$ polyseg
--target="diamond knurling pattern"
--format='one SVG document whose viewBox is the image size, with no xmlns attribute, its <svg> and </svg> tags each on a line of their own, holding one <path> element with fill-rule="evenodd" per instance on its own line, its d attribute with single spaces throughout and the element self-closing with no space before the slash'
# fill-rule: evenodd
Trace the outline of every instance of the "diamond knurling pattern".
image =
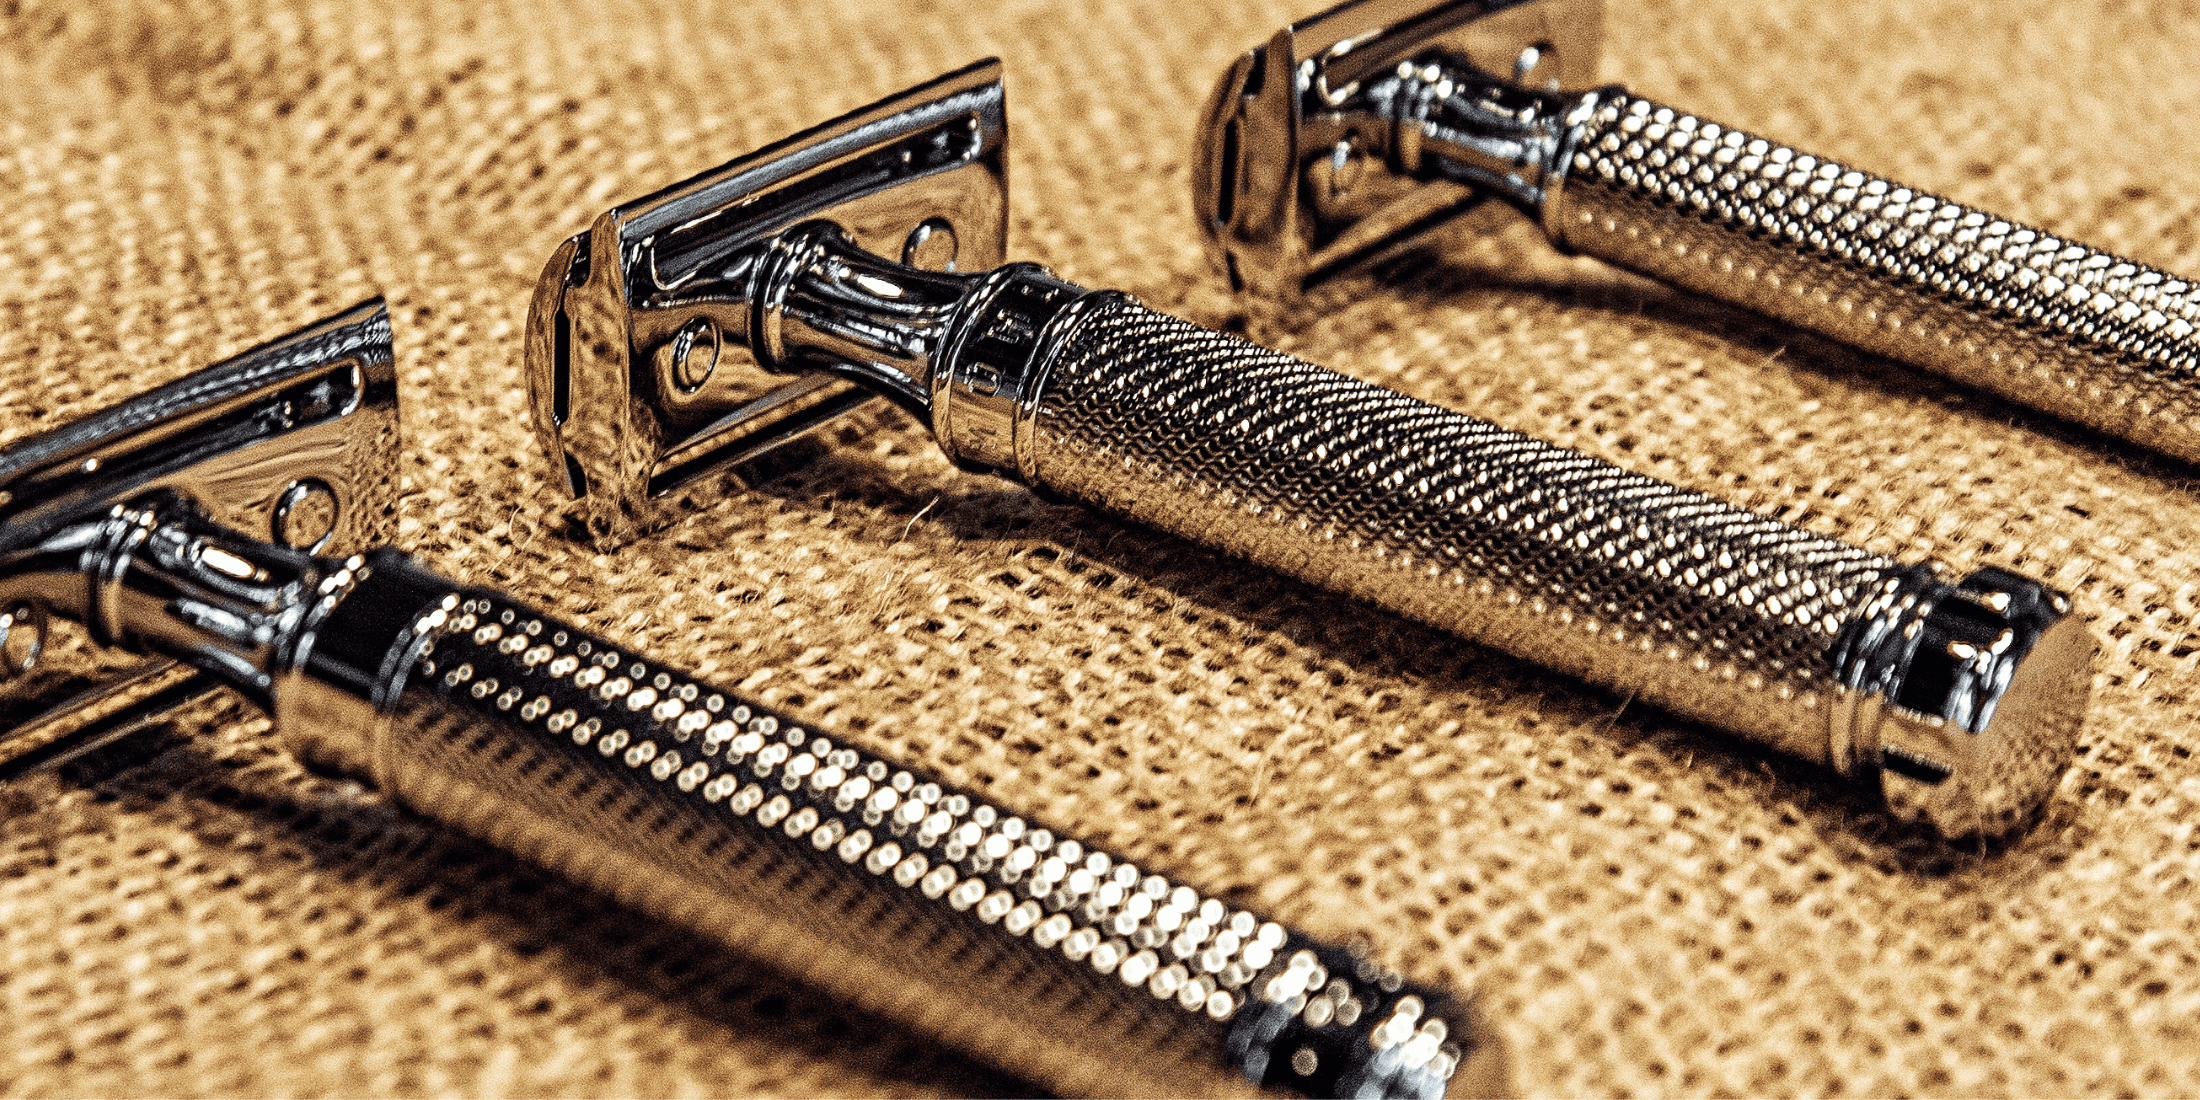
<svg viewBox="0 0 2200 1100">
<path fill-rule="evenodd" d="M 2200 461 L 2200 287 L 2177 276 L 1629 95 L 1605 92 L 1580 127 L 1552 229 L 1578 250 L 1950 377 L 2185 459 Z"/>
<path fill-rule="evenodd" d="M 1069 334 L 1039 397 L 1035 443 L 1037 479 L 1072 496 L 1809 758 L 1828 763 L 1828 719 L 1837 695 L 1827 651 L 1867 587 L 1897 566 L 1893 561 L 1705 496 L 1126 302 L 1102 307 Z"/>
<path fill-rule="evenodd" d="M 379 753 L 384 784 L 424 812 L 825 990 L 1066 1095 L 1252 1095 L 1244 1062 L 1270 1063 L 1304 1037 L 1296 1029 L 1232 1052 L 1227 1037 L 1248 1012 L 1290 1019 L 1311 1001 L 1290 1002 L 1322 956 L 1341 971 L 1353 956 L 1017 815 L 1015 790 L 999 804 L 812 731 L 740 693 L 723 691 L 494 594 L 473 592 L 418 662 Z M 1437 991 L 1397 980 L 1370 982 L 1324 990 L 1349 1018 L 1310 1017 L 1311 1032 L 1334 1047 L 1361 1052 L 1404 1001 L 1431 1041 L 1402 1077 L 1439 1091 L 1466 1051 L 1444 1038 L 1467 1027 Z"/>
</svg>

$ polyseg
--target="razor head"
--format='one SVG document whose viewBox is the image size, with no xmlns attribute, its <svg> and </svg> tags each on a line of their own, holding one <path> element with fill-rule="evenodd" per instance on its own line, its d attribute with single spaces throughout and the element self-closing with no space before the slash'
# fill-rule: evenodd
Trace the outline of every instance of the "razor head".
<svg viewBox="0 0 2200 1100">
<path fill-rule="evenodd" d="M 383 301 L 375 299 L 84 418 L 0 449 L 0 653 L 0 780 L 89 751 L 215 690 L 212 682 L 164 659 L 126 658 L 82 645 L 47 645 L 53 615 L 81 597 L 51 588 L 53 578 L 20 573 L 46 540 L 71 525 L 162 489 L 183 493 L 217 521 L 245 534 L 306 552 L 342 556 L 386 542 L 394 532 L 398 494 L 399 410 L 389 318 Z"/>
<path fill-rule="evenodd" d="M 804 222 L 832 221 L 868 251 L 934 270 L 984 270 L 1003 263 L 1007 222 L 1006 117 L 999 61 L 987 59 L 812 129 L 649 196 L 613 208 L 554 252 L 531 302 L 524 358 L 536 428 L 595 542 L 616 545 L 718 498 L 704 483 L 739 478 L 741 468 L 873 401 L 871 391 L 823 373 L 774 373 L 750 336 L 761 329 L 753 288 L 770 244 L 778 235 Z"/>
<path fill-rule="evenodd" d="M 384 542 L 394 531 L 400 422 L 387 306 L 377 298 L 99 412 L 0 449 L 0 563 L 11 549 L 31 543 L 56 527 L 165 488 L 194 499 L 212 518 L 241 532 L 301 550 L 339 554 Z"/>
<path fill-rule="evenodd" d="M 1213 257 L 1234 290 L 1276 296 L 1301 292 L 1341 270 L 1472 208 L 1488 197 L 1460 184 L 1414 178 L 1369 149 L 1385 146 L 1387 135 L 1361 132 L 1376 122 L 1354 102 L 1363 82 L 1391 72 L 1407 61 L 1436 49 L 1469 58 L 1478 68 L 1532 88 L 1573 89 L 1589 85 L 1597 68 L 1602 19 L 1602 0 L 1354 0 L 1279 31 L 1267 44 L 1241 55 L 1222 79 L 1202 116 L 1193 181 L 1195 212 Z"/>
</svg>

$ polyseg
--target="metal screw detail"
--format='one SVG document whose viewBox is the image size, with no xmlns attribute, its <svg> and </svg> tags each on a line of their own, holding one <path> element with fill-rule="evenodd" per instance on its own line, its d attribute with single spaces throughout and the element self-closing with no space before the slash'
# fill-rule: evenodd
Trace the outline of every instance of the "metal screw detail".
<svg viewBox="0 0 2200 1100">
<path fill-rule="evenodd" d="M 42 607 L 29 603 L 19 603 L 0 615 L 0 681 L 14 679 L 28 673 L 36 664 L 43 651 L 47 629 L 47 619 Z"/>
<path fill-rule="evenodd" d="M 923 221 L 912 230 L 904 244 L 902 262 L 910 266 L 928 270 L 947 272 L 954 271 L 959 245 L 952 223 L 934 216 Z"/>
<path fill-rule="evenodd" d="M 291 483 L 278 500 L 273 513 L 272 533 L 277 542 L 287 547 L 308 552 L 318 552 L 325 548 L 335 532 L 340 511 L 334 491 L 328 484 L 317 479 L 302 479 Z"/>
</svg>

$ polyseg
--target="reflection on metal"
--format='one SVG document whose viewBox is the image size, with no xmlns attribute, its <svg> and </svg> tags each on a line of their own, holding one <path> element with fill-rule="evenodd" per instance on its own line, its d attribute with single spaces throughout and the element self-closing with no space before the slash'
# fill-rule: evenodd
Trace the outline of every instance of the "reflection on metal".
<svg viewBox="0 0 2200 1100">
<path fill-rule="evenodd" d="M 102 645 L 116 644 L 117 620 L 92 608 L 73 533 L 127 504 L 167 493 L 188 499 L 212 521 L 242 531 L 266 532 L 278 542 L 298 549 L 339 551 L 376 544 L 394 534 L 398 435 L 397 397 L 386 308 L 377 299 L 90 416 L 0 450 L 0 606 L 10 609 L 5 651 L 24 690 L 54 689 L 55 698 L 9 696 L 6 709 L 20 718 L 0 751 L 17 772 L 79 755 L 145 724 L 163 710 L 214 690 L 214 682 L 163 662 L 119 672 L 81 657 L 36 652 L 48 612 L 84 622 Z M 217 577 L 228 559 L 215 555 L 202 564 Z M 35 662 L 38 676 L 23 678 Z"/>
<path fill-rule="evenodd" d="M 20 602 L 0 613 L 0 682 L 18 679 L 33 669 L 42 655 L 46 640 L 47 616 L 39 604 Z"/>
<path fill-rule="evenodd" d="M 1195 211 L 1233 288 L 1289 293 L 1466 210 L 1494 193 L 1510 198 L 1541 193 L 1531 153 L 1548 143 L 1547 124 L 1519 116 L 1508 100 L 1479 106 L 1432 144 L 1422 123 L 1431 96 L 1410 94 L 1431 57 L 1455 57 L 1476 71 L 1517 74 L 1537 88 L 1582 87 L 1595 77 L 1601 33 L 1601 0 L 1358 0 L 1280 30 L 1267 44 L 1242 55 L 1221 79 L 1202 116 L 1194 171 Z M 1447 139 L 1478 172 L 1441 176 L 1428 171 Z M 1472 101 L 1448 85 L 1435 101 Z"/>
<path fill-rule="evenodd" d="M 328 484 L 316 478 L 301 478 L 286 489 L 275 506 L 272 525 L 274 541 L 291 548 L 314 552 L 324 549 L 335 534 L 340 511 L 335 492 Z"/>
<path fill-rule="evenodd" d="M 872 394 L 797 361 L 767 361 L 754 353 L 752 332 L 761 315 L 782 307 L 756 295 L 770 240 L 804 221 L 829 221 L 869 250 L 939 271 L 999 264 L 1006 234 L 1005 116 L 997 63 L 985 61 L 606 213 L 555 251 L 532 300 L 524 350 L 535 421 L 596 537 L 619 541 L 678 514 L 675 490 L 780 447 L 871 401 Z"/>
<path fill-rule="evenodd" d="M 953 225 L 942 217 L 930 217 L 921 222 L 910 234 L 905 242 L 900 261 L 909 266 L 935 271 L 948 272 L 956 270 L 959 246 Z"/>
<path fill-rule="evenodd" d="M 129 672 L 72 695 L 38 715 L 0 732 L 0 783 L 81 758 L 166 717 L 178 709 L 212 696 L 220 687 L 212 678 L 164 658 L 142 664 Z"/>
</svg>

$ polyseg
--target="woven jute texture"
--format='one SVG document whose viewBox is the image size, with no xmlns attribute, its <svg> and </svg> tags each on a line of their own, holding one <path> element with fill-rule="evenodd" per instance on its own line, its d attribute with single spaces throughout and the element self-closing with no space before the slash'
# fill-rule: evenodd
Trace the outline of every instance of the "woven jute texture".
<svg viewBox="0 0 2200 1100">
<path fill-rule="evenodd" d="M 1339 940 L 1359 933 L 1417 980 L 1477 992 L 1529 1094 L 2200 1094 L 2200 733 L 2200 477 L 2047 418 L 1551 251 L 1523 227 L 1483 216 L 1271 318 L 1226 298 L 1189 222 L 1193 118 L 1228 60 L 1312 7 L 1274 0 L 794 4 L 9 0 L 0 6 L 0 443 L 51 426 L 378 292 L 391 300 L 407 428 L 401 544 L 459 580 L 500 586 L 591 628 L 797 711 L 838 738 L 900 755 L 1157 869 Z M 552 247 L 605 208 L 988 53 L 1008 64 L 1014 255 L 1341 369 L 1892 555 L 2015 568 L 2074 591 L 2102 646 L 2091 720 L 2041 822 L 2010 843 L 1941 846 L 1895 826 L 1835 776 L 1178 541 L 952 469 L 905 418 L 614 554 L 576 543 L 525 417 L 518 341 L 530 286 Z M 18 1095 L 581 1095 L 1018 1093 L 1029 1089 L 336 780 L 301 770 L 263 720 L 234 701 L 183 715 L 87 762 L 0 792 L 0 1092 Z M 2187 274 L 2200 274 L 2200 7 L 2174 0 L 1612 0 L 1602 76 L 1664 100 Z"/>
</svg>

